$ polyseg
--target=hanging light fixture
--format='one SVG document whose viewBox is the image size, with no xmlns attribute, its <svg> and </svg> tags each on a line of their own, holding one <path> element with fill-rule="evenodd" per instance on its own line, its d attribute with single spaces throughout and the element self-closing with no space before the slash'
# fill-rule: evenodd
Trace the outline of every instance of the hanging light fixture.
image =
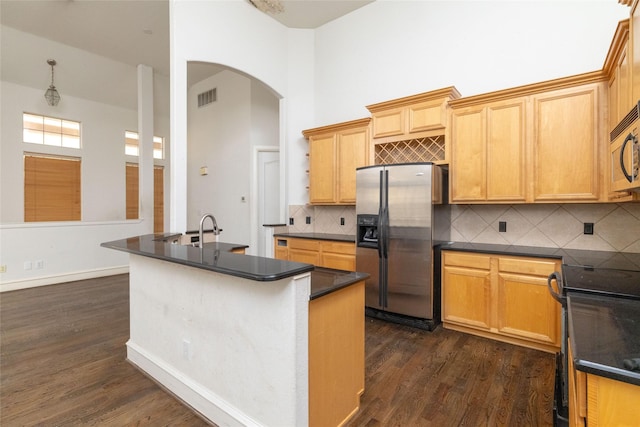
<svg viewBox="0 0 640 427">
<path fill-rule="evenodd" d="M 51 83 L 44 96 L 50 106 L 56 106 L 61 99 L 59 94 L 54 85 L 54 66 L 58 63 L 53 59 L 48 59 L 47 62 L 51 67 Z"/>
</svg>

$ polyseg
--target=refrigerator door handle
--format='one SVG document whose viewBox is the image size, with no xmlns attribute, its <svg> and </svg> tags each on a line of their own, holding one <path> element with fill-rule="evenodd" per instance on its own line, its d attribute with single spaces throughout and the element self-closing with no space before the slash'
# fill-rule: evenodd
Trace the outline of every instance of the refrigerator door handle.
<svg viewBox="0 0 640 427">
<path fill-rule="evenodd" d="M 378 221 L 377 225 L 378 235 L 377 249 L 379 258 L 382 259 L 383 255 L 383 250 L 382 246 L 384 241 L 383 236 L 384 236 L 383 232 L 382 221 L 384 209 L 383 208 L 383 185 L 382 187 L 383 179 L 383 171 L 381 170 L 379 174 L 379 186 Z"/>
</svg>

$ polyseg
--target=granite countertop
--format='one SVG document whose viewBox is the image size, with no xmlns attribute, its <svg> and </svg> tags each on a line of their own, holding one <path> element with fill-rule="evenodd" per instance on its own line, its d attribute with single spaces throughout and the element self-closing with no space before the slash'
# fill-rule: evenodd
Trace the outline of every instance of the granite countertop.
<svg viewBox="0 0 640 427">
<path fill-rule="evenodd" d="M 589 373 L 640 386 L 640 371 L 626 369 L 624 365 L 625 360 L 640 358 L 640 300 L 616 297 L 569 292 L 568 299 L 569 334 L 576 369 Z"/>
<path fill-rule="evenodd" d="M 247 248 L 247 245 L 219 242 L 205 243 L 203 248 L 172 243 L 179 234 L 164 234 L 160 235 L 146 235 L 102 243 L 102 247 L 113 249 L 216 272 L 258 281 L 272 281 L 311 271 L 311 292 L 310 299 L 318 298 L 367 278 L 369 274 L 316 267 L 309 264 L 241 254 L 231 253 L 232 250 Z"/>
<path fill-rule="evenodd" d="M 320 267 L 316 267 L 311 274 L 311 300 L 318 298 L 345 287 L 370 277 L 365 273 L 351 272 Z"/>
<path fill-rule="evenodd" d="M 505 255 L 522 256 L 560 259 L 566 265 L 587 266 L 597 268 L 621 269 L 630 270 L 640 270 L 640 253 L 634 253 L 599 251 L 554 248 L 510 245 L 473 243 L 465 242 L 442 242 L 439 247 L 443 250 L 448 250 Z"/>
<path fill-rule="evenodd" d="M 355 235 L 348 235 L 325 233 L 288 233 L 275 233 L 273 237 L 286 237 L 306 239 L 323 240 L 347 242 L 355 243 Z"/>
<path fill-rule="evenodd" d="M 161 236 L 150 234 L 102 243 L 102 247 L 113 249 L 207 270 L 257 281 L 273 281 L 314 270 L 314 265 L 234 253 L 229 252 L 235 249 L 247 248 L 247 245 L 219 242 L 205 243 L 202 248 L 189 245 L 181 245 L 169 242 Z"/>
</svg>

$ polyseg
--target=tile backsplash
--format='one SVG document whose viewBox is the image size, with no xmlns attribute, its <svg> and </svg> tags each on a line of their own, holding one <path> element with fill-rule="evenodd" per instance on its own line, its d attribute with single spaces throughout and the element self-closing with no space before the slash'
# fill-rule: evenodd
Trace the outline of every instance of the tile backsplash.
<svg viewBox="0 0 640 427">
<path fill-rule="evenodd" d="M 575 249 L 630 252 L 640 253 L 640 204 L 634 203 L 625 204 L 548 204 L 514 205 L 452 205 L 452 240 L 469 242 L 507 244 Z M 593 235 L 584 234 L 584 223 L 593 223 Z M 498 232 L 500 221 L 507 222 L 506 232 Z"/>
<path fill-rule="evenodd" d="M 303 233 L 313 233 L 311 232 L 349 235 L 356 235 L 356 223 L 355 206 L 323 206 L 301 205 L 289 205 L 289 221 L 292 217 L 294 224 L 288 227 L 288 232 Z M 308 216 L 310 219 L 310 224 L 305 223 Z M 344 225 L 341 225 L 341 218 L 344 218 Z"/>
<path fill-rule="evenodd" d="M 541 204 L 519 205 L 451 205 L 452 223 L 451 240 L 465 242 L 505 244 L 609 251 L 616 251 L 640 253 L 640 203 L 622 203 L 618 204 Z M 288 226 L 288 231 L 304 233 L 313 232 L 352 235 L 356 234 L 356 224 L 355 206 L 326 206 L 292 205 L 289 208 L 289 218 L 293 218 L 294 224 Z M 584 223 L 593 223 L 593 235 L 584 234 Z M 499 222 L 506 222 L 506 232 L 499 232 Z M 308 216 L 311 224 L 305 223 Z M 340 224 L 343 217 L 344 225 Z"/>
</svg>

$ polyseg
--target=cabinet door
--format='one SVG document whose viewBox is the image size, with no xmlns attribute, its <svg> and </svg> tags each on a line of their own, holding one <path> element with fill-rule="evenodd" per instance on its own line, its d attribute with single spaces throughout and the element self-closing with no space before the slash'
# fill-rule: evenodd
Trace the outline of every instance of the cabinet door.
<svg viewBox="0 0 640 427">
<path fill-rule="evenodd" d="M 291 248 L 288 253 L 289 257 L 289 261 L 311 264 L 316 265 L 320 265 L 320 256 L 319 252 L 310 250 L 302 249 L 295 249 Z"/>
<path fill-rule="evenodd" d="M 491 326 L 491 283 L 489 270 L 469 268 L 449 265 L 444 265 L 443 272 L 442 295 L 442 311 L 443 321 L 450 322 L 481 329 L 489 330 Z M 489 257 L 476 257 L 485 259 L 489 262 Z M 445 264 L 447 263 L 445 253 Z"/>
<path fill-rule="evenodd" d="M 332 241 L 323 241 L 321 245 L 322 250 L 321 265 L 328 268 L 350 271 L 355 271 L 355 252 L 356 250 L 355 243 L 340 242 Z"/>
<path fill-rule="evenodd" d="M 598 160 L 600 135 L 598 107 L 600 85 L 594 84 L 533 96 L 534 143 L 533 148 L 534 174 L 534 202 L 555 201 L 598 200 L 599 196 L 598 180 L 599 176 Z"/>
<path fill-rule="evenodd" d="M 350 271 L 355 271 L 355 256 L 351 255 L 335 253 L 329 253 L 323 252 L 321 264 L 323 267 L 341 270 Z"/>
<path fill-rule="evenodd" d="M 450 172 L 451 197 L 453 202 L 462 202 L 485 201 L 487 196 L 486 185 L 486 142 L 484 108 L 480 107 L 469 107 L 452 112 L 452 166 Z"/>
<path fill-rule="evenodd" d="M 506 334 L 549 345 L 559 347 L 561 338 L 560 329 L 560 305 L 550 296 L 547 285 L 547 278 L 549 274 L 560 269 L 560 263 L 552 260 L 500 257 L 498 261 L 498 302 L 497 306 L 498 314 L 498 329 L 500 333 Z"/>
<path fill-rule="evenodd" d="M 524 202 L 526 197 L 525 179 L 526 175 L 525 152 L 525 97 L 503 102 L 490 104 L 486 110 L 487 145 L 486 150 L 487 155 L 486 176 L 487 201 L 515 201 Z"/>
<path fill-rule="evenodd" d="M 631 109 L 633 104 L 631 85 L 631 70 L 628 52 L 629 46 L 629 42 L 625 43 L 619 58 L 618 57 L 609 84 L 609 116 L 608 131 L 612 130 Z"/>
<path fill-rule="evenodd" d="M 630 62 L 632 78 L 631 86 L 632 88 L 632 97 L 631 95 L 632 102 L 637 102 L 640 98 L 640 2 L 636 1 L 632 5 L 630 25 L 630 41 L 629 52 L 631 53 Z"/>
<path fill-rule="evenodd" d="M 336 161 L 335 155 L 336 151 L 336 137 L 333 133 L 325 136 L 311 137 L 309 141 L 309 199 L 310 203 L 334 203 L 336 199 L 335 169 Z"/>
<path fill-rule="evenodd" d="M 368 136 L 368 128 L 362 128 L 347 132 L 343 132 L 338 135 L 337 171 L 338 195 L 337 202 L 355 204 L 356 192 L 356 168 L 367 165 L 369 139 Z"/>
<path fill-rule="evenodd" d="M 403 134 L 405 129 L 405 108 L 396 108 L 385 111 L 372 114 L 373 132 L 373 137 L 378 138 Z"/>
<path fill-rule="evenodd" d="M 291 238 L 288 239 L 289 247 L 288 253 L 290 262 L 291 261 L 306 263 L 316 265 L 320 265 L 321 258 L 320 255 L 320 244 L 319 240 Z"/>
<path fill-rule="evenodd" d="M 445 109 L 442 100 L 436 100 L 438 101 L 427 102 L 416 104 L 408 107 L 408 132 L 410 133 L 444 128 L 446 126 Z"/>
<path fill-rule="evenodd" d="M 640 400 L 640 386 L 611 379 L 591 374 L 587 374 L 586 386 L 587 392 L 587 426 L 638 426 L 640 418 L 640 413 L 638 409 L 638 403 Z"/>
<path fill-rule="evenodd" d="M 539 277 L 521 274 L 499 272 L 498 277 L 498 329 L 500 333 L 511 335 L 554 346 L 560 346 L 560 306 L 549 294 L 546 277 Z"/>
</svg>

